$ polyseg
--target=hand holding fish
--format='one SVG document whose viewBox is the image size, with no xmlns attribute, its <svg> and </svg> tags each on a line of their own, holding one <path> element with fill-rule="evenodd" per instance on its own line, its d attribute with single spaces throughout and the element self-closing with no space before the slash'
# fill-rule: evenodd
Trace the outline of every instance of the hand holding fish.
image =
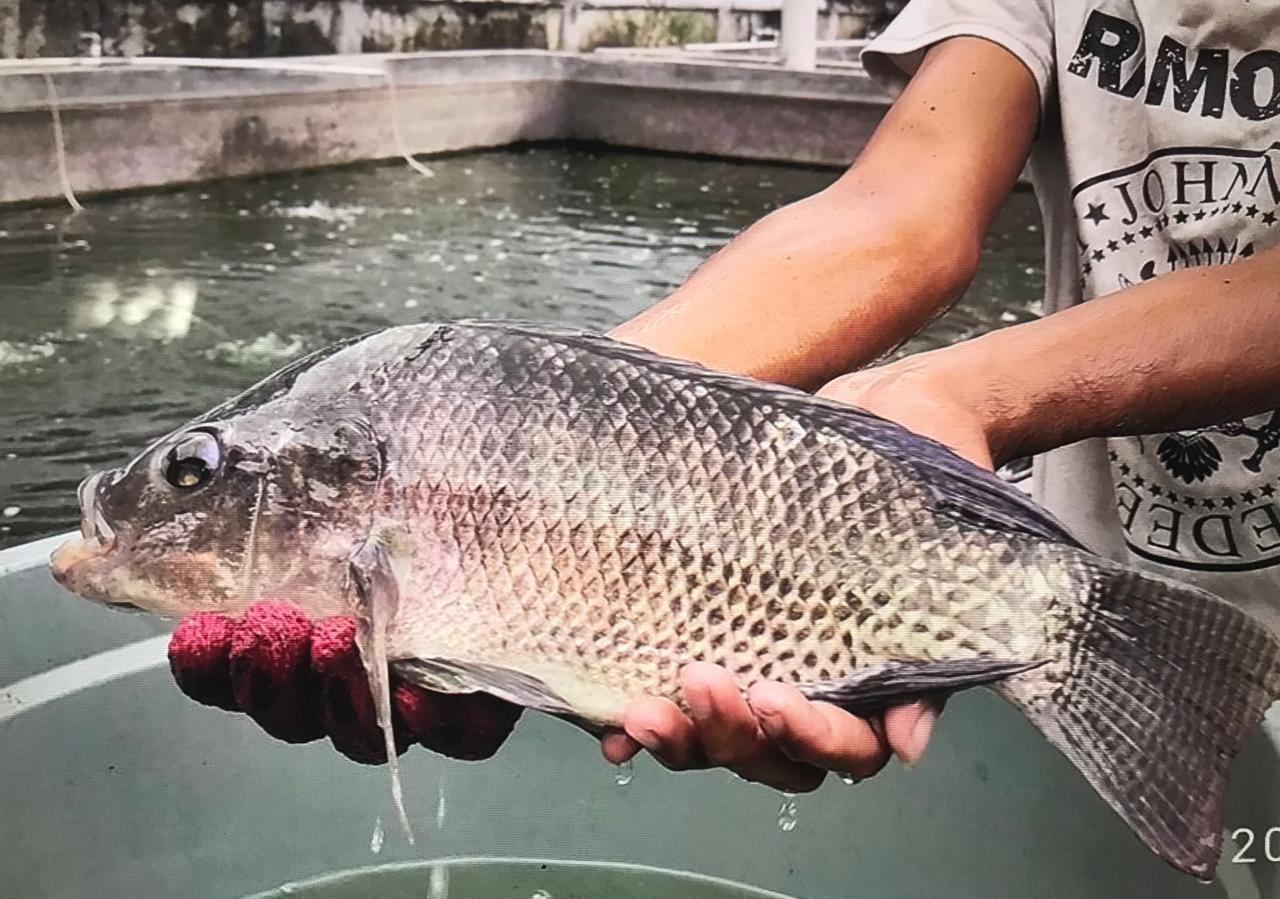
<svg viewBox="0 0 1280 899">
<path fill-rule="evenodd" d="M 169 655 L 171 670 L 181 690 L 194 700 L 231 711 L 244 712 L 270 735 L 285 742 L 302 743 L 328 737 L 339 752 L 363 764 L 385 764 L 386 753 L 368 680 L 355 643 L 356 621 L 348 616 L 333 616 L 313 622 L 294 604 L 265 600 L 252 606 L 237 618 L 202 611 L 182 619 L 170 640 Z M 459 759 L 478 760 L 491 757 L 510 735 L 522 708 L 484 694 L 445 695 L 396 681 L 393 694 L 397 751 L 403 752 L 415 742 L 437 753 Z"/>
</svg>

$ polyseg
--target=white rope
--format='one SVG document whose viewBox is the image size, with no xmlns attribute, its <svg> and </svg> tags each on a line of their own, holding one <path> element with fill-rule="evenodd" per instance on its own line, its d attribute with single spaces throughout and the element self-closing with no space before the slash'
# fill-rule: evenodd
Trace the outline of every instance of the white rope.
<svg viewBox="0 0 1280 899">
<path fill-rule="evenodd" d="M 71 186 L 67 169 L 65 145 L 57 94 L 51 73 L 45 72 L 43 76 L 46 85 L 48 99 L 52 117 L 58 173 L 64 197 L 75 212 L 83 212 L 83 207 L 78 201 Z"/>
<path fill-rule="evenodd" d="M 388 87 L 388 106 L 395 146 L 397 151 L 411 168 L 427 178 L 434 178 L 435 174 L 433 170 L 414 159 L 406 145 L 401 130 L 398 112 L 397 88 L 390 59 L 385 59 L 383 66 L 383 70 Z"/>
</svg>

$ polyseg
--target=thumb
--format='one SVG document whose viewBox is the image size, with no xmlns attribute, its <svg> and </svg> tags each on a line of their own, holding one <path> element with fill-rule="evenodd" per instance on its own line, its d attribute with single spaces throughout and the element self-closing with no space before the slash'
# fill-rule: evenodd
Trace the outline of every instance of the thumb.
<svg viewBox="0 0 1280 899">
<path fill-rule="evenodd" d="M 871 389 L 883 376 L 883 372 L 878 367 L 870 367 L 842 375 L 826 383 L 816 392 L 817 396 L 856 406 L 862 405 Z"/>
<path fill-rule="evenodd" d="M 944 700 L 932 698 L 889 708 L 885 713 L 884 720 L 887 740 L 895 753 L 906 767 L 914 767 L 922 757 L 932 733 L 935 723 L 943 708 Z"/>
</svg>

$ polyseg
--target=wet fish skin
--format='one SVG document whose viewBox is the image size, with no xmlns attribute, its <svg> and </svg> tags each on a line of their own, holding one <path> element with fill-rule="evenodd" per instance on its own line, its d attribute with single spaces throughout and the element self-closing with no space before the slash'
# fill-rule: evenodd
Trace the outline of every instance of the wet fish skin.
<svg viewBox="0 0 1280 899">
<path fill-rule="evenodd" d="M 150 447 L 131 468 L 96 481 L 85 515 L 86 541 L 54 560 L 55 574 L 79 593 L 172 614 L 212 607 L 235 613 L 263 595 L 295 596 L 316 615 L 339 610 L 359 615 L 371 677 L 385 694 L 385 662 L 424 687 L 483 691 L 592 725 L 617 724 L 627 700 L 642 693 L 677 697 L 677 669 L 695 658 L 725 665 L 745 684 L 775 678 L 864 714 L 902 699 L 990 682 L 1032 720 L 1148 845 L 1177 867 L 1205 877 L 1217 858 L 1226 770 L 1241 741 L 1280 691 L 1280 647 L 1255 621 L 1207 593 L 1100 560 L 1020 493 L 933 443 L 859 410 L 660 357 L 594 336 L 490 323 L 457 323 L 385 330 L 302 361 Z M 225 452 L 215 479 L 193 492 L 176 492 L 159 474 L 171 445 L 194 428 L 216 433 Z"/>
</svg>

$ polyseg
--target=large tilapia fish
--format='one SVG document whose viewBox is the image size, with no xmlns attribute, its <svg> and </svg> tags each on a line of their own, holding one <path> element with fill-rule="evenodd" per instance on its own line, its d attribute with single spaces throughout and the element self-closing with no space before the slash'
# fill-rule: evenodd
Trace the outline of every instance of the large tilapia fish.
<svg viewBox="0 0 1280 899">
<path fill-rule="evenodd" d="M 1252 618 L 1201 590 L 1112 563 L 1086 550 L 1055 520 L 1013 488 L 936 444 L 855 408 L 667 359 L 602 337 L 490 323 L 454 323 L 392 328 L 312 354 L 155 443 L 126 467 L 90 477 L 82 486 L 83 536 L 55 552 L 52 570 L 65 586 L 90 598 L 177 617 L 201 609 L 236 613 L 264 596 L 289 597 L 314 614 L 355 613 L 362 653 L 389 731 L 388 669 L 431 690 L 488 693 L 592 727 L 618 724 L 627 700 L 645 693 L 678 698 L 677 669 L 693 659 L 726 665 L 743 684 L 773 678 L 862 714 L 917 696 L 989 684 L 1034 722 L 1148 846 L 1179 869 L 1207 878 L 1219 857 L 1226 777 L 1239 745 L 1280 691 L 1280 642 Z"/>
</svg>

